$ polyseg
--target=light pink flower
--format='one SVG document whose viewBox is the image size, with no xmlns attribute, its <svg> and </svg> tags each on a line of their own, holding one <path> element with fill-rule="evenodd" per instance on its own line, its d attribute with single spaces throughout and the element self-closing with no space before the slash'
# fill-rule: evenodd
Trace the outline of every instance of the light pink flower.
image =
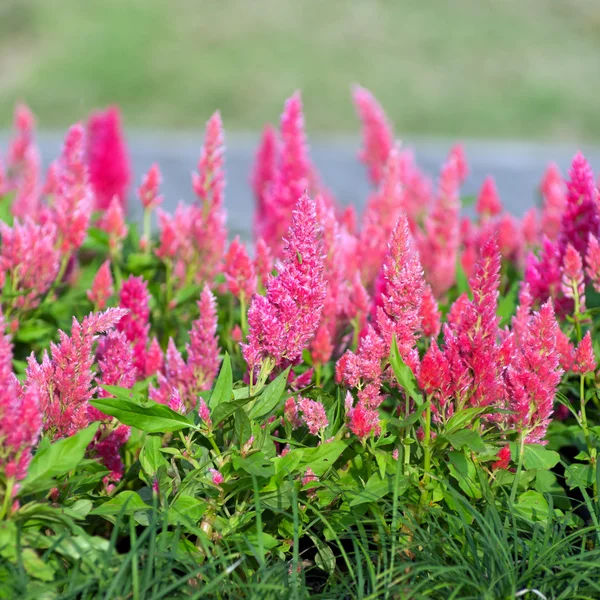
<svg viewBox="0 0 600 600">
<path fill-rule="evenodd" d="M 593 372 L 596 370 L 597 364 L 595 359 L 590 330 L 588 331 L 577 347 L 575 351 L 573 368 L 572 369 L 574 373 L 584 374 Z"/>
<path fill-rule="evenodd" d="M 585 287 L 582 258 L 574 246 L 569 243 L 564 254 L 562 269 L 561 289 L 565 297 L 574 300 L 579 303 L 579 312 L 585 312 Z"/>
<path fill-rule="evenodd" d="M 128 228 L 125 222 L 125 216 L 122 205 L 116 196 L 109 203 L 104 214 L 98 223 L 98 227 L 106 232 L 109 237 L 109 248 L 114 251 L 118 249 L 128 233 Z"/>
<path fill-rule="evenodd" d="M 93 303 L 96 310 L 105 310 L 108 301 L 113 293 L 113 280 L 110 267 L 110 260 L 105 261 L 97 272 L 92 283 L 91 289 L 87 291 L 87 298 Z"/>
<path fill-rule="evenodd" d="M 477 212 L 482 220 L 488 219 L 501 213 L 503 209 L 493 177 L 487 176 L 483 183 L 477 199 L 475 207 Z"/>
<path fill-rule="evenodd" d="M 541 185 L 541 191 L 544 202 L 542 212 L 542 219 L 541 228 L 544 235 L 552 241 L 556 241 L 561 227 L 562 218 L 566 205 L 566 187 L 563 179 L 555 164 L 550 164 L 546 170 Z"/>
<path fill-rule="evenodd" d="M 158 164 L 153 164 L 143 178 L 141 184 L 138 188 L 137 193 L 141 203 L 145 210 L 151 211 L 156 208 L 162 203 L 163 199 L 159 194 L 159 188 L 162 182 L 162 178 Z"/>
<path fill-rule="evenodd" d="M 320 402 L 311 400 L 306 398 L 300 397 L 298 401 L 298 407 L 302 415 L 302 420 L 307 426 L 311 435 L 317 435 L 325 429 L 328 425 L 328 421 L 323 404 Z"/>
<path fill-rule="evenodd" d="M 220 485 L 224 482 L 224 478 L 222 474 L 217 470 L 213 468 L 210 468 L 209 471 L 211 475 L 212 481 L 215 485 L 219 486 Z"/>
<path fill-rule="evenodd" d="M 586 273 L 596 291 L 600 291 L 600 244 L 597 237 L 591 233 L 589 236 L 587 252 L 585 257 L 586 267 Z"/>
<path fill-rule="evenodd" d="M 264 218 L 265 204 L 265 194 L 276 178 L 278 160 L 279 158 L 279 146 L 276 129 L 271 125 L 267 125 L 263 131 L 260 143 L 256 154 L 252 172 L 251 181 L 252 186 L 256 203 L 255 230 Z"/>
</svg>

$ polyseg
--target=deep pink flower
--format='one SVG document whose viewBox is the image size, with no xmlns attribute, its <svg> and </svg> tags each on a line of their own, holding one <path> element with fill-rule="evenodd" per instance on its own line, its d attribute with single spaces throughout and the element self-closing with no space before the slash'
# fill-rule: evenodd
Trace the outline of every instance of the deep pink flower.
<svg viewBox="0 0 600 600">
<path fill-rule="evenodd" d="M 557 332 L 556 348 L 559 355 L 560 365 L 565 372 L 568 372 L 572 370 L 575 358 L 575 349 L 568 336 L 559 328 Z"/>
<path fill-rule="evenodd" d="M 276 178 L 277 167 L 279 156 L 279 146 L 276 129 L 272 125 L 268 125 L 264 128 L 258 149 L 256 153 L 251 178 L 251 183 L 256 203 L 255 228 L 257 223 L 260 223 L 264 217 L 265 203 L 265 193 Z"/>
<path fill-rule="evenodd" d="M 198 404 L 198 414 L 201 420 L 205 423 L 208 428 L 212 428 L 212 423 L 209 409 L 205 401 L 201 398 Z"/>
<path fill-rule="evenodd" d="M 105 231 L 109 237 L 109 246 L 112 251 L 116 250 L 127 235 L 128 228 L 125 222 L 125 216 L 122 205 L 116 196 L 110 202 L 104 214 L 98 223 L 98 227 Z"/>
<path fill-rule="evenodd" d="M 329 328 L 324 322 L 318 328 L 310 346 L 311 356 L 314 365 L 318 365 L 316 364 L 322 365 L 328 362 L 332 354 L 334 349 Z"/>
<path fill-rule="evenodd" d="M 144 370 L 145 377 L 149 377 L 157 373 L 162 370 L 164 363 L 164 358 L 162 350 L 156 337 L 153 337 L 146 352 L 145 367 L 145 372 Z"/>
<path fill-rule="evenodd" d="M 356 85 L 353 91 L 354 103 L 362 124 L 362 146 L 359 156 L 360 161 L 367 166 L 370 180 L 375 186 L 379 185 L 384 173 L 390 152 L 394 144 L 394 137 L 392 128 L 382 108 L 372 94 L 366 89 Z"/>
<path fill-rule="evenodd" d="M 289 397 L 285 404 L 284 411 L 284 415 L 286 419 L 291 425 L 293 429 L 300 427 L 302 423 L 298 413 L 298 408 L 295 400 L 293 397 Z"/>
<path fill-rule="evenodd" d="M 592 170 L 582 154 L 578 153 L 573 160 L 567 183 L 567 201 L 565 210 L 562 217 L 560 234 L 558 240 L 560 255 L 564 256 L 567 247 L 570 243 L 580 255 L 585 256 L 590 232 L 597 237 L 600 233 L 600 215 L 597 204 L 597 190 Z"/>
<path fill-rule="evenodd" d="M 235 296 L 246 301 L 250 299 L 256 287 L 256 276 L 253 264 L 244 245 L 240 241 L 238 235 L 231 243 L 225 257 L 224 273 L 230 292 Z"/>
<path fill-rule="evenodd" d="M 38 387 L 32 384 L 22 388 L 12 370 L 12 348 L 10 339 L 5 333 L 5 322 L 3 316 L 0 312 L 0 462 L 6 478 L 20 481 L 26 476 L 33 449 L 38 441 L 42 426 L 42 413 L 40 407 L 40 395 Z M 13 488 L 13 495 L 17 489 Z"/>
<path fill-rule="evenodd" d="M 441 329 L 441 314 L 436 300 L 430 285 L 426 284 L 423 290 L 423 295 L 421 300 L 420 315 L 423 334 L 427 338 L 432 337 L 437 338 Z"/>
<path fill-rule="evenodd" d="M 101 211 L 106 210 L 115 196 L 122 208 L 126 209 L 127 199 L 127 193 L 130 181 L 130 170 L 128 153 L 121 126 L 121 119 L 118 107 L 110 107 L 104 111 L 100 111 L 91 115 L 88 124 L 88 138 L 87 151 L 90 179 L 94 192 L 96 201 L 95 208 Z"/>
<path fill-rule="evenodd" d="M 547 238 L 544 238 L 539 258 L 532 253 L 527 256 L 525 270 L 525 280 L 528 284 L 533 298 L 540 305 L 549 298 L 557 299 L 561 286 L 561 261 L 558 246 Z"/>
<path fill-rule="evenodd" d="M 497 460 L 492 465 L 492 470 L 496 470 L 500 469 L 507 470 L 509 466 L 511 458 L 511 454 L 509 445 L 505 445 L 499 450 L 497 454 Z"/>
<path fill-rule="evenodd" d="M 122 283 L 119 299 L 119 306 L 129 312 L 118 322 L 117 329 L 125 334 L 133 348 L 135 367 L 140 378 L 145 374 L 146 348 L 148 340 L 150 310 L 149 309 L 149 300 L 150 296 L 147 283 L 142 277 L 131 276 Z"/>
<path fill-rule="evenodd" d="M 59 248 L 66 254 L 77 250 L 85 240 L 93 206 L 94 195 L 88 180 L 88 174 L 84 156 L 85 133 L 82 125 L 78 124 L 71 127 L 66 136 L 62 153 L 57 164 L 58 187 L 53 199 L 52 210 L 52 217 L 58 231 Z"/>
<path fill-rule="evenodd" d="M 589 236 L 587 252 L 585 257 L 586 267 L 586 273 L 596 291 L 600 291 L 600 244 L 597 237 L 591 234 Z"/>
<path fill-rule="evenodd" d="M 453 412 L 453 407 L 451 403 L 451 396 L 453 389 L 452 385 L 453 381 L 450 365 L 445 355 L 440 350 L 434 340 L 423 357 L 420 368 L 418 382 L 420 387 L 426 395 L 430 396 L 434 399 L 436 412 L 440 412 L 447 417 L 451 416 Z"/>
<path fill-rule="evenodd" d="M 360 339 L 358 349 L 356 353 L 349 351 L 339 359 L 338 364 L 340 374 L 345 384 L 351 387 L 355 387 L 360 383 L 379 382 L 382 375 L 382 361 L 386 358 L 389 353 L 384 342 L 371 325 L 368 324 L 366 334 Z"/>
<path fill-rule="evenodd" d="M 48 291 L 54 282 L 59 272 L 60 252 L 56 247 L 57 237 L 57 230 L 53 223 L 49 222 L 42 225 L 35 224 L 29 217 L 22 224 L 17 218 L 12 228 L 0 220 L 0 234 L 2 241 L 0 248 L 0 283 L 10 280 L 13 290 L 25 293 L 13 299 L 14 305 L 24 310 L 35 308 L 39 303 L 40 298 Z"/>
<path fill-rule="evenodd" d="M 525 442 L 530 443 L 542 443 L 551 418 L 556 391 L 561 379 L 562 371 L 559 365 L 560 357 L 557 348 L 557 335 L 559 330 L 550 300 L 530 319 L 529 327 L 510 366 L 506 370 L 505 377 L 507 389 L 508 406 L 513 413 L 510 418 L 518 430 L 526 434 Z"/>
<path fill-rule="evenodd" d="M 566 205 L 566 193 L 565 184 L 563 179 L 555 164 L 550 164 L 545 171 L 541 186 L 541 191 L 544 202 L 542 212 L 542 221 L 541 226 L 542 232 L 546 237 L 552 241 L 556 241 L 560 230 L 563 215 Z"/>
<path fill-rule="evenodd" d="M 421 306 L 425 285 L 422 268 L 411 238 L 406 217 L 401 216 L 392 234 L 388 253 L 383 267 L 384 289 L 382 306 L 377 309 L 377 326 L 388 351 L 391 347 L 392 339 L 395 336 L 400 354 L 406 363 L 415 371 L 418 367 L 418 353 L 415 347 L 418 334 L 421 330 Z"/>
<path fill-rule="evenodd" d="M 481 219 L 488 219 L 501 213 L 503 209 L 493 177 L 489 176 L 485 178 L 477 199 L 475 208 Z"/>
<path fill-rule="evenodd" d="M 310 467 L 307 467 L 301 481 L 303 487 L 310 483 L 319 481 L 319 478 L 318 478 Z"/>
<path fill-rule="evenodd" d="M 210 468 L 209 471 L 211 475 L 212 481 L 215 485 L 219 486 L 220 485 L 224 482 L 224 478 L 222 474 L 217 470 L 213 468 Z"/>
<path fill-rule="evenodd" d="M 181 414 L 185 414 L 186 408 L 183 402 L 179 393 L 178 389 L 174 388 L 171 393 L 167 406 L 176 412 Z"/>
<path fill-rule="evenodd" d="M 117 482 L 122 479 L 124 472 L 124 467 L 120 452 L 122 447 L 129 439 L 131 431 L 130 427 L 123 425 L 118 425 L 114 430 L 107 427 L 101 427 L 97 434 L 96 439 L 90 446 L 90 450 L 99 458 L 101 463 L 111 472 L 107 481 Z"/>
<path fill-rule="evenodd" d="M 328 421 L 323 404 L 320 402 L 301 397 L 298 398 L 298 406 L 299 410 L 302 414 L 302 420 L 307 426 L 311 435 L 317 435 L 325 429 L 328 425 Z"/>
<path fill-rule="evenodd" d="M 521 284 L 519 295 L 519 303 L 517 307 L 515 316 L 512 319 L 512 332 L 514 333 L 517 343 L 520 343 L 526 334 L 530 321 L 533 302 L 528 283 L 524 280 Z"/>
<path fill-rule="evenodd" d="M 113 293 L 113 280 L 110 267 L 110 260 L 105 261 L 97 272 L 92 283 L 91 289 L 87 291 L 87 298 L 93 303 L 96 310 L 105 310 L 108 301 Z"/>
<path fill-rule="evenodd" d="M 573 372 L 583 374 L 594 372 L 596 370 L 597 364 L 595 359 L 590 330 L 588 331 L 579 344 L 576 349 L 574 357 Z"/>
<path fill-rule="evenodd" d="M 193 408 L 196 402 L 196 396 L 201 391 L 210 389 L 219 368 L 219 358 L 218 339 L 216 335 L 217 327 L 217 315 L 215 298 L 206 284 L 198 301 L 199 317 L 192 324 L 190 332 L 190 342 L 186 347 L 188 357 L 187 364 L 190 374 L 191 387 L 187 400 Z"/>
<path fill-rule="evenodd" d="M 159 188 L 162 182 L 162 178 L 158 164 L 153 164 L 143 178 L 142 182 L 137 191 L 138 196 L 144 209 L 150 211 L 156 208 L 162 203 L 163 199 L 159 192 Z"/>
<path fill-rule="evenodd" d="M 368 409 L 359 401 L 357 405 L 348 412 L 348 416 L 349 422 L 348 427 L 356 436 L 363 440 L 372 433 L 378 436 L 380 432 L 379 417 L 378 411 L 374 409 Z"/>
<path fill-rule="evenodd" d="M 265 241 L 261 237 L 256 241 L 255 251 L 254 270 L 263 288 L 266 288 L 266 284 L 273 271 L 274 265 L 273 259 L 270 250 Z"/>
<path fill-rule="evenodd" d="M 579 304 L 579 312 L 585 312 L 585 286 L 583 270 L 583 264 L 581 256 L 575 248 L 569 243 L 566 248 L 563 258 L 561 288 L 563 293 L 566 298 L 572 299 Z"/>
<path fill-rule="evenodd" d="M 37 363 L 32 353 L 28 361 L 26 387 L 34 384 L 39 387 L 41 395 L 40 402 L 44 417 L 44 429 L 51 431 L 54 439 L 72 435 L 89 424 L 88 403 L 94 393 L 93 385 L 95 377 L 92 368 L 94 362 L 93 345 L 98 333 L 106 332 L 113 328 L 125 314 L 124 309 L 112 308 L 102 313 L 92 313 L 83 319 L 81 325 L 74 317 L 70 337 L 60 330 L 60 344 L 50 344 L 51 358 L 45 351 L 41 365 Z"/>
<path fill-rule="evenodd" d="M 277 366 L 292 363 L 299 358 L 304 348 L 313 336 L 319 323 L 326 292 L 326 284 L 323 277 L 323 260 L 321 239 L 321 230 L 317 223 L 315 203 L 305 193 L 297 203 L 285 244 L 283 261 L 278 268 L 278 275 L 267 282 L 267 297 L 255 294 L 248 312 L 249 331 L 247 344 L 243 345 L 243 354 L 249 367 L 252 371 L 268 357 Z"/>
<path fill-rule="evenodd" d="M 304 120 L 300 93 L 296 92 L 286 101 L 280 124 L 280 136 L 281 140 L 278 164 L 274 180 L 263 193 L 264 210 L 255 216 L 256 237 L 262 237 L 271 249 L 275 257 L 281 257 L 283 251 L 282 238 L 289 227 L 296 204 L 304 192 L 311 186 L 311 168 L 308 152 L 308 147 L 304 130 Z"/>
</svg>

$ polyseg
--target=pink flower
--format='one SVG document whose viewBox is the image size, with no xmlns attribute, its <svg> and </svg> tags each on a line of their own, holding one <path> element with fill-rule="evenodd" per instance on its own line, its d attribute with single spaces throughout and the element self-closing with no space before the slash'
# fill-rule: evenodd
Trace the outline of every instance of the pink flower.
<svg viewBox="0 0 600 600">
<path fill-rule="evenodd" d="M 450 364 L 444 353 L 441 352 L 435 341 L 433 341 L 424 356 L 421 363 L 418 380 L 419 386 L 427 396 L 432 396 L 435 401 L 436 410 L 446 416 L 451 416 L 453 412 L 453 407 L 450 402 L 453 389 L 453 380 Z"/>
<path fill-rule="evenodd" d="M 326 284 L 323 278 L 323 260 L 320 228 L 317 223 L 315 203 L 305 193 L 298 201 L 285 245 L 283 261 L 278 269 L 279 273 L 268 281 L 266 298 L 255 294 L 248 312 L 249 331 L 247 344 L 243 345 L 243 355 L 249 367 L 252 371 L 268 357 L 277 366 L 292 363 L 297 360 L 315 332 L 319 323 L 326 292 Z"/>
<path fill-rule="evenodd" d="M 42 426 L 42 413 L 40 407 L 40 394 L 37 386 L 32 384 L 22 388 L 12 370 L 12 349 L 10 338 L 5 335 L 5 323 L 4 318 L 0 312 L 0 461 L 6 478 L 20 481 L 26 476 L 33 449 L 38 441 Z M 13 488 L 13 494 L 17 492 L 17 488 Z"/>
<path fill-rule="evenodd" d="M 305 486 L 309 484 L 309 483 L 318 482 L 319 480 L 318 476 L 316 476 L 312 469 L 308 466 L 307 468 L 304 475 L 301 480 L 302 486 Z"/>
<path fill-rule="evenodd" d="M 112 251 L 116 250 L 127 235 L 128 228 L 125 222 L 125 217 L 122 205 L 115 196 L 110 202 L 103 216 L 98 223 L 99 228 L 105 231 L 109 237 L 109 246 Z"/>
<path fill-rule="evenodd" d="M 484 181 L 476 201 L 476 210 L 482 220 L 488 219 L 501 213 L 503 209 L 493 177 L 488 176 Z"/>
<path fill-rule="evenodd" d="M 588 246 L 586 256 L 586 273 L 596 291 L 600 291 L 600 244 L 597 237 L 592 234 L 589 235 Z"/>
<path fill-rule="evenodd" d="M 569 243 L 566 248 L 563 261 L 561 288 L 566 298 L 573 299 L 579 306 L 579 312 L 585 312 L 585 287 L 583 269 L 583 265 L 581 256 L 573 246 Z"/>
<path fill-rule="evenodd" d="M 369 436 L 372 433 L 378 436 L 380 432 L 379 415 L 377 410 L 367 408 L 360 402 L 354 407 L 348 413 L 349 422 L 348 426 L 351 432 L 362 440 Z"/>
<path fill-rule="evenodd" d="M 327 324 L 322 323 L 319 327 L 310 345 L 310 348 L 313 364 L 318 364 L 322 365 L 328 362 L 334 350 L 330 332 Z"/>
<path fill-rule="evenodd" d="M 421 301 L 420 313 L 423 335 L 428 338 L 431 337 L 437 338 L 441 329 L 441 314 L 434 296 L 430 284 L 425 284 L 423 291 L 423 295 Z"/>
<path fill-rule="evenodd" d="M 41 365 L 37 363 L 32 353 L 28 361 L 26 388 L 32 385 L 37 385 L 40 391 L 40 403 L 44 417 L 44 429 L 51 432 L 53 439 L 72 435 L 89 424 L 88 403 L 94 393 L 93 385 L 95 377 L 92 368 L 94 362 L 93 345 L 98 333 L 109 331 L 118 323 L 125 313 L 123 309 L 113 308 L 101 313 L 92 313 L 79 323 L 74 317 L 70 337 L 60 330 L 60 344 L 50 344 L 51 358 L 45 351 Z"/>
<path fill-rule="evenodd" d="M 544 302 L 549 298 L 557 299 L 561 284 L 561 261 L 558 246 L 552 242 L 548 238 L 544 238 L 539 258 L 532 253 L 529 254 L 526 260 L 525 273 L 525 281 L 528 283 L 532 297 L 536 301 L 540 304 Z"/>
<path fill-rule="evenodd" d="M 517 343 L 520 343 L 526 334 L 530 321 L 533 302 L 528 283 L 525 281 L 521 283 L 519 295 L 519 304 L 516 310 L 516 314 L 512 319 L 512 330 L 515 336 Z"/>
<path fill-rule="evenodd" d="M 565 184 L 559 171 L 555 164 L 550 164 L 546 170 L 541 185 L 541 191 L 544 201 L 542 213 L 542 231 L 545 236 L 552 241 L 556 241 L 561 227 L 562 218 L 566 205 L 566 195 Z"/>
<path fill-rule="evenodd" d="M 367 166 L 370 180 L 375 186 L 379 185 L 384 173 L 389 154 L 394 144 L 394 137 L 392 128 L 382 108 L 372 94 L 366 89 L 355 85 L 353 92 L 354 103 L 362 124 L 362 138 L 363 144 L 359 156 L 360 161 Z"/>
<path fill-rule="evenodd" d="M 575 349 L 568 336 L 559 328 L 557 332 L 556 348 L 560 358 L 560 365 L 564 372 L 568 372 L 572 370 L 575 358 Z"/>
<path fill-rule="evenodd" d="M 162 260 L 175 258 L 179 247 L 179 233 L 174 219 L 167 213 L 159 209 L 158 210 L 157 214 L 158 214 L 160 234 L 159 241 L 159 247 L 156 251 L 156 255 Z"/>
<path fill-rule="evenodd" d="M 256 153 L 251 179 L 252 187 L 256 203 L 255 229 L 264 217 L 265 205 L 265 193 L 272 184 L 275 179 L 277 171 L 277 165 L 279 157 L 279 149 L 276 129 L 271 125 L 267 125 L 263 131 L 259 147 Z"/>
<path fill-rule="evenodd" d="M 497 454 L 497 459 L 499 459 L 492 464 L 492 470 L 496 470 L 500 469 L 507 470 L 509 466 L 511 458 L 511 454 L 509 445 L 505 445 L 499 450 Z"/>
<path fill-rule="evenodd" d="M 12 300 L 16 306 L 24 310 L 35 308 L 39 303 L 40 298 L 50 289 L 59 272 L 60 252 L 56 249 L 57 231 L 53 223 L 49 222 L 43 225 L 35 224 L 29 217 L 21 224 L 17 218 L 12 228 L 5 223 L 0 221 L 0 233 L 2 240 L 0 248 L 0 284 L 9 279 L 14 290 L 25 293 Z"/>
<path fill-rule="evenodd" d="M 298 407 L 302 415 L 302 419 L 307 426 L 311 435 L 316 435 L 323 431 L 328 425 L 328 421 L 324 407 L 320 402 L 311 400 L 306 398 L 300 397 L 298 401 Z"/>
<path fill-rule="evenodd" d="M 594 372 L 597 366 L 592 345 L 591 334 L 589 330 L 577 347 L 575 352 L 573 368 L 572 369 L 574 373 L 584 374 Z"/>
<path fill-rule="evenodd" d="M 62 153 L 57 165 L 58 186 L 53 200 L 52 211 L 52 218 L 58 230 L 58 238 L 61 251 L 66 254 L 70 253 L 78 249 L 85 239 L 90 220 L 94 195 L 88 180 L 88 173 L 84 158 L 84 142 L 85 134 L 82 126 L 78 124 L 70 128 L 66 137 Z"/>
<path fill-rule="evenodd" d="M 124 333 L 133 347 L 135 368 L 140 378 L 145 373 L 146 349 L 148 338 L 150 312 L 149 307 L 149 300 L 150 296 L 147 283 L 142 277 L 131 276 L 121 284 L 119 306 L 128 311 L 118 324 L 117 329 Z"/>
<path fill-rule="evenodd" d="M 96 199 L 96 210 L 106 210 L 115 197 L 122 209 L 126 208 L 128 187 L 130 182 L 130 168 L 127 147 L 122 133 L 119 109 L 115 107 L 109 107 L 108 109 L 91 114 L 88 124 L 88 146 L 87 150 L 90 179 Z"/>
<path fill-rule="evenodd" d="M 272 273 L 274 266 L 273 259 L 270 250 L 265 241 L 261 237 L 256 241 L 255 251 L 254 270 L 257 277 L 258 277 L 263 288 L 265 288 L 268 280 Z"/>
<path fill-rule="evenodd" d="M 190 335 L 190 342 L 186 347 L 188 358 L 186 363 L 190 373 L 191 387 L 189 391 L 190 396 L 187 400 L 193 407 L 196 401 L 195 396 L 201 391 L 210 389 L 219 368 L 217 328 L 217 315 L 215 298 L 206 284 L 198 301 L 199 317 L 192 324 Z"/>
<path fill-rule="evenodd" d="M 215 485 L 219 486 L 220 485 L 224 482 L 224 478 L 222 474 L 217 470 L 213 468 L 210 468 L 209 471 L 211 475 L 212 481 Z"/>
<path fill-rule="evenodd" d="M 280 128 L 281 144 L 279 154 L 279 161 L 273 182 L 263 193 L 263 210 L 256 214 L 255 229 L 256 238 L 262 237 L 277 258 L 283 255 L 282 237 L 290 225 L 297 201 L 310 186 L 311 180 L 311 169 L 304 127 L 304 120 L 300 93 L 297 92 L 286 101 L 281 119 Z"/>
<path fill-rule="evenodd" d="M 90 450 L 95 453 L 105 467 L 110 470 L 108 481 L 117 482 L 122 479 L 124 472 L 124 467 L 120 452 L 121 448 L 129 440 L 131 428 L 124 425 L 118 425 L 115 429 L 111 429 L 105 426 L 100 428 L 94 441 L 90 446 Z"/>
<path fill-rule="evenodd" d="M 110 267 L 110 260 L 105 261 L 97 272 L 92 283 L 91 289 L 87 291 L 87 298 L 93 303 L 96 310 L 105 310 L 108 301 L 113 293 L 113 280 Z"/>
<path fill-rule="evenodd" d="M 256 287 L 256 276 L 254 271 L 254 267 L 244 245 L 240 243 L 239 236 L 237 236 L 231 243 L 225 258 L 224 274 L 230 291 L 233 295 L 241 299 L 242 297 L 246 300 L 250 299 Z"/>
<path fill-rule="evenodd" d="M 357 353 L 349 351 L 339 359 L 338 364 L 344 383 L 349 386 L 354 387 L 360 383 L 379 382 L 382 374 L 382 360 L 387 357 L 386 347 L 384 342 L 371 325 L 368 325 L 366 333 L 360 340 Z"/>
<path fill-rule="evenodd" d="M 158 164 L 153 164 L 143 178 L 142 182 L 137 191 L 138 196 L 145 210 L 150 211 L 156 208 L 162 203 L 163 199 L 159 194 L 159 188 L 162 182 L 162 178 Z"/>
<path fill-rule="evenodd" d="M 567 182 L 567 201 L 565 210 L 562 217 L 561 228 L 558 241 L 561 257 L 564 256 L 567 247 L 570 243 L 580 255 L 585 256 L 590 233 L 596 236 L 600 234 L 600 215 L 597 205 L 597 190 L 592 170 L 582 154 L 578 153 L 574 158 L 569 174 L 570 178 Z"/>
<path fill-rule="evenodd" d="M 289 397 L 285 404 L 284 411 L 284 415 L 286 419 L 291 425 L 293 429 L 300 427 L 302 422 L 298 414 L 298 408 L 295 401 L 293 397 Z"/>
<path fill-rule="evenodd" d="M 145 364 L 145 369 L 144 371 L 145 377 L 149 377 L 159 372 L 163 368 L 164 358 L 162 350 L 156 337 L 153 337 L 146 353 Z"/>
<path fill-rule="evenodd" d="M 212 427 L 212 423 L 210 415 L 210 411 L 206 403 L 202 398 L 198 403 L 198 414 L 200 418 L 206 425 L 209 429 Z"/>
</svg>

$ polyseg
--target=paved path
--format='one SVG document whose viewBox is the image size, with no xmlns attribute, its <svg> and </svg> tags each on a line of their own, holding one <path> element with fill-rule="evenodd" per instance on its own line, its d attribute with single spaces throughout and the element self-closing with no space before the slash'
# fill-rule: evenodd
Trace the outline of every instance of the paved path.
<svg viewBox="0 0 600 600">
<path fill-rule="evenodd" d="M 536 189 L 547 163 L 554 160 L 564 173 L 578 147 L 573 146 L 494 141 L 478 142 L 464 142 L 471 170 L 470 176 L 464 188 L 464 194 L 476 193 L 484 177 L 490 173 L 495 176 L 501 198 L 508 210 L 517 215 L 521 214 L 536 202 Z M 193 197 L 190 181 L 190 174 L 196 166 L 202 141 L 202 132 L 197 137 L 187 134 L 130 132 L 128 136 L 136 186 L 152 162 L 159 162 L 164 178 L 163 192 L 166 209 L 172 210 L 179 200 L 191 201 Z M 312 137 L 311 142 L 311 156 L 325 183 L 342 203 L 355 203 L 359 208 L 363 206 L 369 190 L 364 168 L 355 159 L 359 143 L 356 137 L 320 138 Z M 253 201 L 248 180 L 258 136 L 247 134 L 227 135 L 226 167 L 227 175 L 226 199 L 229 229 L 232 235 L 239 234 L 245 238 L 249 237 L 253 211 Z M 426 172 L 435 176 L 449 149 L 451 141 L 421 139 L 405 143 L 415 149 L 417 161 Z M 61 144 L 61 134 L 41 133 L 38 137 L 45 165 L 59 153 Z M 600 148 L 582 148 L 593 166 L 600 167 Z M 132 217 L 140 220 L 141 214 L 138 203 L 133 197 L 130 203 Z M 0 131 L 0 148 L 6 149 L 7 134 Z"/>
</svg>

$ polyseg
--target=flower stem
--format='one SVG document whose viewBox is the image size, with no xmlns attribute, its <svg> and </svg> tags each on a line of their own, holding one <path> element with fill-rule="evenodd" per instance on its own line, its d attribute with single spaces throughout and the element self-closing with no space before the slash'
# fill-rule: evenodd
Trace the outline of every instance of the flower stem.
<svg viewBox="0 0 600 600">
<path fill-rule="evenodd" d="M 517 468 L 510 497 L 510 502 L 512 506 L 515 501 L 517 493 L 520 476 L 522 470 L 523 462 L 525 439 L 525 435 L 521 431 L 519 439 L 519 452 Z"/>
<path fill-rule="evenodd" d="M 590 434 L 586 411 L 585 386 L 585 378 L 584 374 L 580 374 L 580 390 L 581 424 L 592 468 L 595 470 L 597 459 L 597 448 L 593 445 Z M 597 494 L 597 486 L 596 479 L 595 477 L 593 487 L 595 497 Z"/>
</svg>

